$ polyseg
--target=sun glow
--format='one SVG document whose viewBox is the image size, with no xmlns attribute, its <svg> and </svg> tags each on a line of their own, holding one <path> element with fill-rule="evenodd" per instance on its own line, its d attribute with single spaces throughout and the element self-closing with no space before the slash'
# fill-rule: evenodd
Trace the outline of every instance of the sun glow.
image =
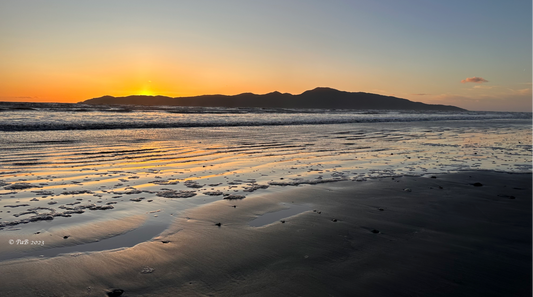
<svg viewBox="0 0 533 297">
<path fill-rule="evenodd" d="M 154 94 L 149 90 L 143 90 L 137 93 L 140 95 L 152 96 Z"/>
<path fill-rule="evenodd" d="M 151 81 L 147 81 L 143 86 L 138 93 L 140 95 L 145 95 L 152 96 L 153 94 L 152 90 L 151 89 Z"/>
</svg>

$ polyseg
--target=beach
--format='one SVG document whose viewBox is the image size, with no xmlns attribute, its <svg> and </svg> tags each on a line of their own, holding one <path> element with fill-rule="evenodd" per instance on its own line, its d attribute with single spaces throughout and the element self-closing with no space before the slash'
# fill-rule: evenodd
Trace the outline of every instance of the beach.
<svg viewBox="0 0 533 297">
<path fill-rule="evenodd" d="M 135 111 L 127 113 L 111 111 L 60 111 L 36 111 L 41 120 L 33 122 L 25 111 L 15 111 L 2 132 L 0 168 L 0 296 L 400 296 L 531 296 L 531 118 L 476 113 L 466 115 L 402 113 L 366 113 L 358 115 L 343 113 L 296 115 L 289 113 L 255 114 L 249 126 L 236 126 L 235 122 L 245 122 L 250 113 L 221 112 L 205 114 L 206 122 L 191 122 L 194 116 L 163 111 Z M 78 113 L 90 114 L 90 122 L 76 123 Z M 114 117 L 124 117 L 121 125 L 111 122 Z M 347 117 L 355 117 L 357 122 L 345 123 Z M 306 118 L 298 124 L 290 118 Z M 154 119 L 139 123 L 138 119 Z"/>
<path fill-rule="evenodd" d="M 240 201 L 235 209 L 233 202 L 222 200 L 192 209 L 176 220 L 168 231 L 152 240 L 127 249 L 83 254 L 75 254 L 45 259 L 29 259 L 2 263 L 2 296 L 103 296 L 114 289 L 125 290 L 123 296 L 303 296 L 527 296 L 531 294 L 531 175 L 487 172 L 464 172 L 430 177 L 383 178 L 361 183 L 352 181 L 311 186 Z M 261 227 L 250 227 L 248 223 L 257 216 L 287 208 L 295 204 L 308 204 L 310 209 L 282 221 L 278 220 Z M 477 188 L 474 183 L 484 184 Z"/>
</svg>

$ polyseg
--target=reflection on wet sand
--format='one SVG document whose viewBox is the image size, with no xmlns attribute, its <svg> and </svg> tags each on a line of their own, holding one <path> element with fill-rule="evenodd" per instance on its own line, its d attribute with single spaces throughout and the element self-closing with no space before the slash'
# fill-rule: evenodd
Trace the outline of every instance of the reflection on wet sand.
<svg viewBox="0 0 533 297">
<path fill-rule="evenodd" d="M 240 199 L 252 199 L 260 194 L 282 191 L 289 186 L 301 186 L 343 181 L 364 181 L 371 178 L 405 176 L 418 176 L 475 169 L 483 169 L 510 172 L 531 172 L 531 135 L 529 126 L 509 126 L 502 122 L 489 127 L 470 122 L 451 122 L 429 123 L 412 123 L 349 124 L 318 126 L 236 127 L 139 130 L 83 131 L 72 135 L 69 141 L 52 139 L 62 133 L 42 131 L 32 137 L 20 137 L 21 141 L 8 144 L 0 158 L 0 232 L 30 235 L 48 230 L 60 225 L 86 225 L 99 220 L 141 215 L 148 218 L 147 226 L 168 226 L 178 213 L 196 206 L 219 200 L 226 199 L 238 204 Z M 139 238 L 144 241 L 158 235 L 163 227 L 146 229 Z M 108 249 L 106 245 L 94 245 L 95 250 Z M 165 219 L 153 211 L 164 210 Z M 126 235 L 117 235 L 126 243 Z M 42 255 L 49 246 L 41 247 Z"/>
</svg>

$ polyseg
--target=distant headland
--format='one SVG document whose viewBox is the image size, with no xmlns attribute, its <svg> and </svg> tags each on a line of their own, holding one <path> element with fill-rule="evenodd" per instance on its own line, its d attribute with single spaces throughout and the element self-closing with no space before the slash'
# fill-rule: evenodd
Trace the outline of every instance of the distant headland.
<svg viewBox="0 0 533 297">
<path fill-rule="evenodd" d="M 295 95 L 287 93 L 273 92 L 261 95 L 250 93 L 244 93 L 237 95 L 206 95 L 187 97 L 178 97 L 135 95 L 123 97 L 104 96 L 87 100 L 79 103 L 101 105 L 110 105 L 179 106 L 220 107 L 292 108 L 321 109 L 378 109 L 401 110 L 429 110 L 452 111 L 465 111 L 465 109 L 449 105 L 428 104 L 395 97 L 370 93 L 341 91 L 330 88 L 320 87 Z"/>
</svg>

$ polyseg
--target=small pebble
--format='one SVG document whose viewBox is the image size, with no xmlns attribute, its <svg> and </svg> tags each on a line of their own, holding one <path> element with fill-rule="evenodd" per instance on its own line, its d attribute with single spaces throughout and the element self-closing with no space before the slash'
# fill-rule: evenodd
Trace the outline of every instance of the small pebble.
<svg viewBox="0 0 533 297">
<path fill-rule="evenodd" d="M 141 271 L 142 274 L 149 274 L 155 271 L 155 269 L 150 267 L 144 267 Z"/>
<path fill-rule="evenodd" d="M 117 297 L 121 296 L 124 292 L 124 290 L 120 289 L 115 289 L 106 293 L 108 297 Z"/>
</svg>

